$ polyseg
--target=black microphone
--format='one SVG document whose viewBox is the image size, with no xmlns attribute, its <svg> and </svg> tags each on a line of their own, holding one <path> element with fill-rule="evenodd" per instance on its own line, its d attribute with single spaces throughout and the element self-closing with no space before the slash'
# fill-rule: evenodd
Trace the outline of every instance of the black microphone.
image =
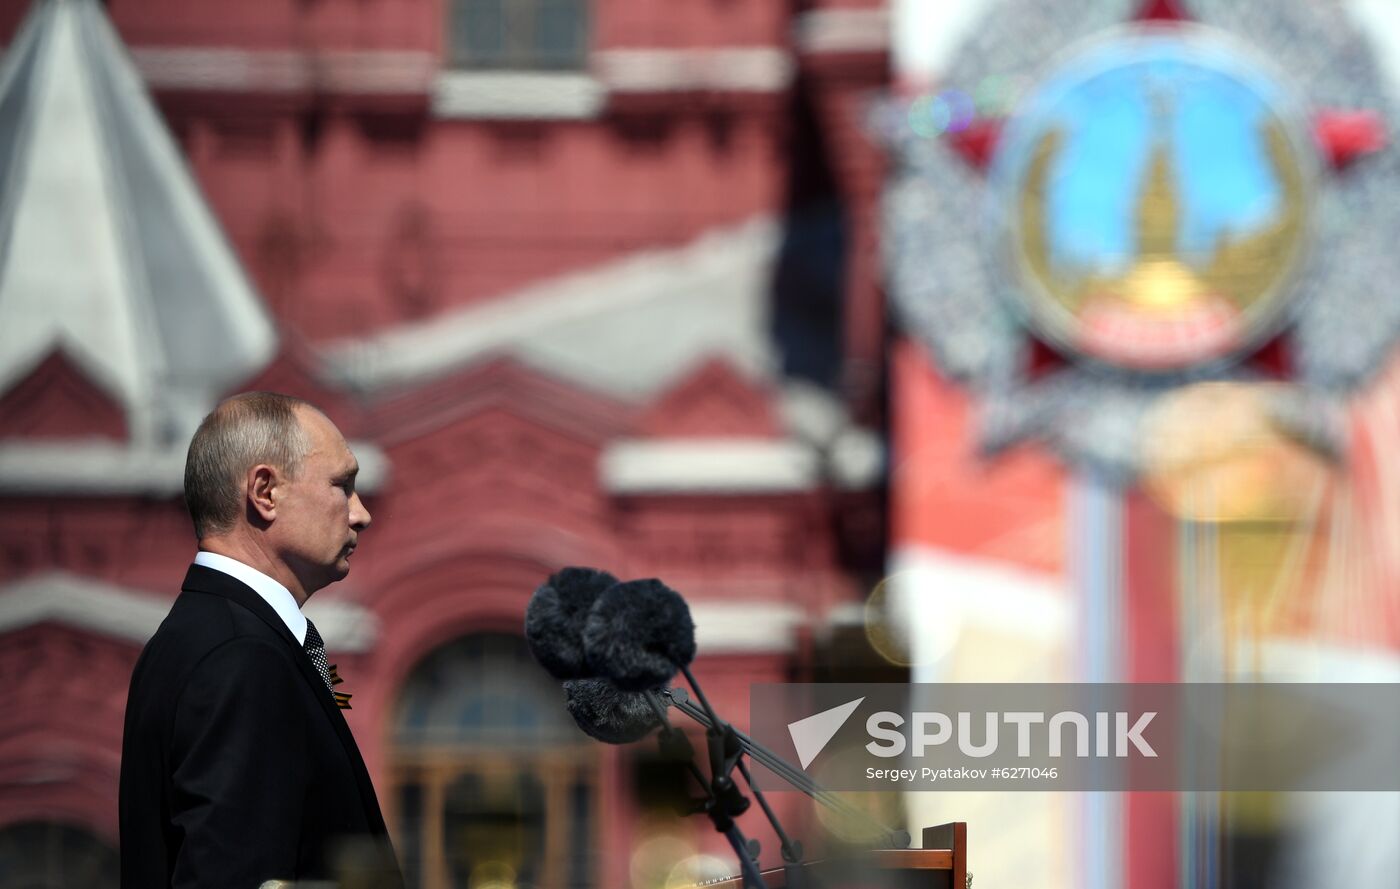
<svg viewBox="0 0 1400 889">
<path fill-rule="evenodd" d="M 604 592 L 617 583 L 617 579 L 607 572 L 581 567 L 566 567 L 552 575 L 533 594 L 526 610 L 525 623 L 525 637 L 532 655 L 552 676 L 560 680 L 586 678 L 597 674 L 588 670 L 581 633 L 590 609 Z"/>
<path fill-rule="evenodd" d="M 695 629 L 688 607 L 681 596 L 656 578 L 618 583 L 607 589 L 593 603 L 583 627 L 582 644 L 587 668 L 594 674 L 609 678 L 621 689 L 631 691 L 656 689 L 666 685 L 679 669 L 687 668 L 696 655 Z"/>
<path fill-rule="evenodd" d="M 626 744 L 638 741 L 663 723 L 663 711 L 647 699 L 648 692 L 620 690 L 607 679 L 599 678 L 568 679 L 563 683 L 566 707 L 580 729 L 594 739 L 610 744 Z"/>
<path fill-rule="evenodd" d="M 583 627 L 582 640 L 588 670 L 612 680 L 619 689 L 653 695 L 679 671 L 683 673 L 710 717 L 711 728 L 706 733 L 711 765 L 711 779 L 708 783 L 689 755 L 690 749 L 683 733 L 667 725 L 661 735 L 664 750 L 673 744 L 677 753 L 685 752 L 689 768 L 707 795 L 698 811 L 706 812 L 717 831 L 725 835 L 739 859 L 746 887 L 767 888 L 756 864 L 756 855 L 733 820 L 748 808 L 748 802 L 729 775 L 743 753 L 732 728 L 715 716 L 689 669 L 696 653 L 695 628 L 688 606 L 679 594 L 655 578 L 614 584 L 595 600 Z M 785 848 L 790 845 L 774 818 Z M 773 816 L 765 803 L 765 814 Z"/>
</svg>

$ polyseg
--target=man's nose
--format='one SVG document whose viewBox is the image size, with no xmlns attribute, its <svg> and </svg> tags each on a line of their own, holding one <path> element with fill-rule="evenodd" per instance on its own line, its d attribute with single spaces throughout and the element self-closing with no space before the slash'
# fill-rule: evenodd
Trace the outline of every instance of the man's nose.
<svg viewBox="0 0 1400 889">
<path fill-rule="evenodd" d="M 350 525 L 357 530 L 363 530 L 371 524 L 372 519 L 371 515 L 360 498 L 358 493 L 353 495 L 350 506 Z"/>
</svg>

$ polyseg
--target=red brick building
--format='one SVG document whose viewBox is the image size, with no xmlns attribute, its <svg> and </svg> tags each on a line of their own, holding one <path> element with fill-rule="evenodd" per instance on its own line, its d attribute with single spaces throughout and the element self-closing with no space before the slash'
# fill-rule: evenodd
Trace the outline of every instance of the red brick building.
<svg viewBox="0 0 1400 889">
<path fill-rule="evenodd" d="M 698 674 L 722 711 L 745 723 L 749 682 L 813 675 L 830 662 L 840 623 L 882 569 L 881 389 L 884 322 L 877 288 L 874 213 L 881 163 L 862 131 L 865 96 L 886 79 L 886 14 L 876 3 L 643 2 L 639 0 L 268 0 L 254 4 L 39 0 L 28 32 L 14 37 L 28 4 L 0 3 L 0 37 L 8 46 L 0 92 L 0 238 L 0 499 L 0 882 L 26 875 L 46 886 L 94 886 L 115 880 L 116 788 L 125 687 L 135 657 L 171 602 L 194 544 L 178 493 L 184 446 L 196 420 L 225 392 L 271 387 L 320 403 L 351 439 L 365 469 L 375 523 L 351 578 L 309 604 L 355 700 L 350 715 L 414 885 L 619 885 L 651 879 L 633 854 L 649 828 L 640 755 L 590 743 L 568 723 L 557 688 L 527 657 L 519 631 L 527 598 L 547 573 L 566 564 L 598 565 L 625 577 L 658 575 L 689 597 L 699 630 Z M 777 845 L 753 815 L 749 825 L 773 858 Z M 800 823 L 806 806 L 785 794 L 781 808 Z"/>
</svg>

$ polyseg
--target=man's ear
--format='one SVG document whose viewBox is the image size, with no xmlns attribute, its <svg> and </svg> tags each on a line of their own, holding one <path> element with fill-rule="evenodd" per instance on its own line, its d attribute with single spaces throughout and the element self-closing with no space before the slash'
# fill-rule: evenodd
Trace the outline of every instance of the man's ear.
<svg viewBox="0 0 1400 889">
<path fill-rule="evenodd" d="M 280 490 L 280 476 L 274 467 L 260 463 L 249 470 L 247 478 L 247 498 L 249 506 L 255 512 L 266 522 L 270 522 L 276 518 L 276 505 Z"/>
</svg>

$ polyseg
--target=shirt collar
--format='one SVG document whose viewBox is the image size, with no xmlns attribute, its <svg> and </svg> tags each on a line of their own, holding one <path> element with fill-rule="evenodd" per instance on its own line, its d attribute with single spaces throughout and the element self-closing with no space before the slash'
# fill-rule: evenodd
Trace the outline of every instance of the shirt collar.
<svg viewBox="0 0 1400 889">
<path fill-rule="evenodd" d="M 261 572 L 237 560 L 213 552 L 199 551 L 193 560 L 195 564 L 224 573 L 240 581 L 252 589 L 273 608 L 299 643 L 304 645 L 307 631 L 307 622 L 295 599 L 285 586 Z"/>
</svg>

